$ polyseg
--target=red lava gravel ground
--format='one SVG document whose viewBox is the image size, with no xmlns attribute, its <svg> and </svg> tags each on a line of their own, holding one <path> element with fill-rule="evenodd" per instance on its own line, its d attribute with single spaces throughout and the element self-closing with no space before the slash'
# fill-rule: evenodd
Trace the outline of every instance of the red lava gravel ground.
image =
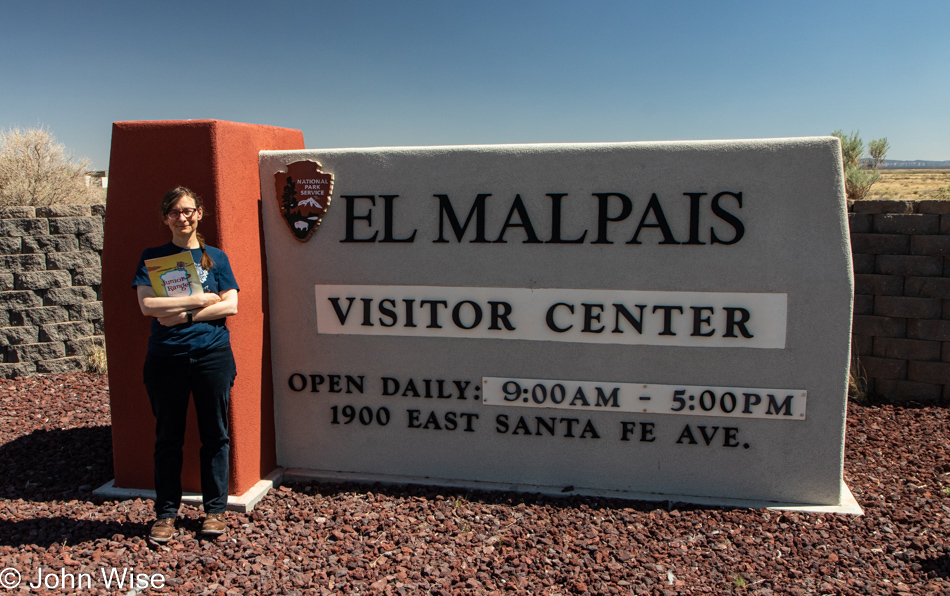
<svg viewBox="0 0 950 596">
<path fill-rule="evenodd" d="M 7 588 L 21 574 L 20 586 L 0 593 L 303 594 L 905 594 L 950 594 L 950 456 L 947 452 L 949 410 L 935 406 L 850 405 L 845 478 L 865 512 L 863 517 L 698 507 L 676 503 L 637 502 L 575 497 L 556 499 L 512 493 L 472 493 L 450 489 L 316 484 L 283 486 L 269 493 L 251 514 L 230 514 L 230 532 L 214 541 L 195 538 L 201 521 L 197 510 L 185 506 L 178 536 L 163 547 L 145 540 L 152 517 L 151 500 L 103 500 L 90 492 L 112 478 L 107 378 L 89 374 L 69 374 L 0 381 L 0 588 Z M 152 578 L 160 588 L 127 585 L 132 568 L 137 578 Z M 40 572 L 49 588 L 32 589 Z"/>
</svg>

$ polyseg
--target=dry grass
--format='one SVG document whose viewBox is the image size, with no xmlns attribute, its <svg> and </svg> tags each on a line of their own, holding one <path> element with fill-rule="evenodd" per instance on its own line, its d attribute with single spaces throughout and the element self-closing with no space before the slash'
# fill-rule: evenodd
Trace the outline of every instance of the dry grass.
<svg viewBox="0 0 950 596">
<path fill-rule="evenodd" d="M 880 170 L 880 179 L 872 188 L 870 194 L 871 198 L 903 200 L 912 199 L 950 199 L 950 169 L 894 169 L 892 170 Z"/>
</svg>

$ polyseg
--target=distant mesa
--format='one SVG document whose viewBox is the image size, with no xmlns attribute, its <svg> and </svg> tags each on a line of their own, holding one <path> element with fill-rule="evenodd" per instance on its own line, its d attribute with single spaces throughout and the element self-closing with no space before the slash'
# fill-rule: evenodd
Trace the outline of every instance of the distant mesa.
<svg viewBox="0 0 950 596">
<path fill-rule="evenodd" d="M 314 198 L 308 198 L 298 202 L 298 206 L 308 206 L 317 208 L 321 209 L 323 208 Z"/>
<path fill-rule="evenodd" d="M 883 169 L 950 169 L 950 160 L 944 161 L 914 160 L 883 160 L 879 167 Z"/>
</svg>

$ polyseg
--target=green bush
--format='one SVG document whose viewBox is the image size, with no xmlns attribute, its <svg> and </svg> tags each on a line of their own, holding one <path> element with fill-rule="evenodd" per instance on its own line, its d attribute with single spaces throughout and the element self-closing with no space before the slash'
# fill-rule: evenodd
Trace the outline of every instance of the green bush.
<svg viewBox="0 0 950 596">
<path fill-rule="evenodd" d="M 861 200 L 867 198 L 871 188 L 880 176 L 878 169 L 881 163 L 885 158 L 889 145 L 886 138 L 872 140 L 868 144 L 868 154 L 865 156 L 865 146 L 857 131 L 853 131 L 847 136 L 843 131 L 837 130 L 830 133 L 839 139 L 841 143 L 845 182 L 846 197 L 851 200 Z"/>
</svg>

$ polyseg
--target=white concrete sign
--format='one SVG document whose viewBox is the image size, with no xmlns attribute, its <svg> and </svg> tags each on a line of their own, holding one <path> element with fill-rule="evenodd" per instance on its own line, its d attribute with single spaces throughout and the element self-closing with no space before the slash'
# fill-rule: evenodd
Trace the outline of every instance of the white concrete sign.
<svg viewBox="0 0 950 596">
<path fill-rule="evenodd" d="M 271 326 L 278 465 L 323 477 L 722 503 L 847 508 L 851 493 L 841 484 L 853 282 L 839 147 L 833 137 L 752 141 L 342 149 L 262 152 L 260 163 Z M 307 179 L 333 191 L 320 221 L 304 203 Z"/>
</svg>

